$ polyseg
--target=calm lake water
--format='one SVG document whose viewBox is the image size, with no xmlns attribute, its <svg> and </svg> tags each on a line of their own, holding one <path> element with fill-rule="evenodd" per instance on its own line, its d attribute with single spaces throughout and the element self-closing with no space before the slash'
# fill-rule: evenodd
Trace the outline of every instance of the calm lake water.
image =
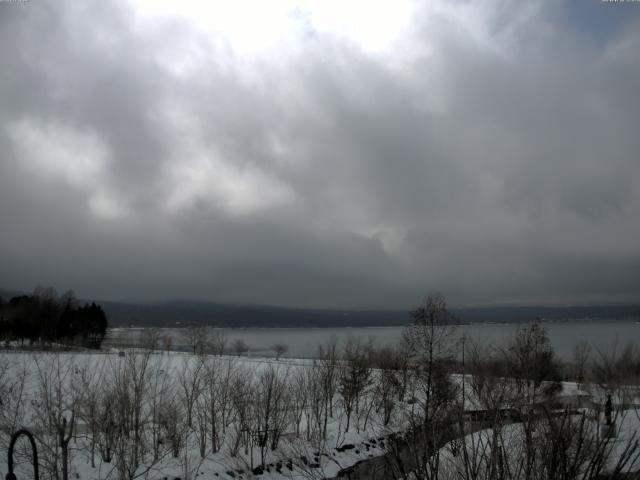
<svg viewBox="0 0 640 480">
<path fill-rule="evenodd" d="M 287 345 L 289 349 L 286 356 L 297 358 L 308 358 L 314 355 L 319 346 L 334 338 L 343 344 L 350 337 L 358 338 L 366 341 L 370 339 L 378 346 L 391 346 L 397 343 L 401 338 L 403 327 L 372 327 L 352 328 L 269 328 L 217 329 L 224 332 L 230 345 L 237 339 L 243 339 L 250 348 L 249 356 L 274 356 L 272 345 L 279 343 Z M 567 322 L 542 322 L 548 331 L 551 342 L 557 354 L 564 359 L 570 359 L 575 345 L 579 342 L 586 341 L 595 349 L 609 350 L 616 346 L 620 348 L 630 342 L 640 342 L 640 321 L 603 322 L 599 321 L 569 321 Z M 468 339 L 485 344 L 494 345 L 502 345 L 511 338 L 521 325 L 515 324 L 475 324 L 456 326 L 456 335 L 465 334 Z M 144 333 L 144 329 L 125 328 L 110 330 L 104 346 L 115 346 L 134 342 Z M 188 350 L 187 344 L 181 329 L 160 329 L 163 336 L 168 335 L 172 337 L 172 349 L 177 350 Z"/>
</svg>

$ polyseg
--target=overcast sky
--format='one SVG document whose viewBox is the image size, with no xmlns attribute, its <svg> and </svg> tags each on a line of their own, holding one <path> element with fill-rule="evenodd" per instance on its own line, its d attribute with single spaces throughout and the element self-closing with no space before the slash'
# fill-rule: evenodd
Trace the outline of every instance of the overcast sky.
<svg viewBox="0 0 640 480">
<path fill-rule="evenodd" d="M 640 3 L 536 1 L 272 0 L 203 2 L 186 0 L 32 1 L 0 3 L 0 288 L 30 290 L 38 283 L 73 290 L 83 298 L 131 300 L 192 299 L 299 306 L 409 308 L 429 291 L 443 292 L 455 305 L 640 301 Z"/>
</svg>

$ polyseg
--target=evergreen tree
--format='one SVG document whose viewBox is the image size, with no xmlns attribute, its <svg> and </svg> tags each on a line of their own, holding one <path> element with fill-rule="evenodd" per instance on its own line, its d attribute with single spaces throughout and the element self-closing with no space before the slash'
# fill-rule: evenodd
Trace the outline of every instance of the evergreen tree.
<svg viewBox="0 0 640 480">
<path fill-rule="evenodd" d="M 24 295 L 13 297 L 7 303 L 0 298 L 0 339 L 9 340 L 18 340 L 23 344 L 26 339 L 31 345 L 37 342 L 43 345 L 48 344 L 55 344 L 80 345 L 91 348 L 99 348 L 106 334 L 108 323 L 106 315 L 101 306 L 93 302 L 80 307 L 73 292 L 69 291 L 60 297 L 53 289 L 37 287 L 33 295 Z"/>
</svg>

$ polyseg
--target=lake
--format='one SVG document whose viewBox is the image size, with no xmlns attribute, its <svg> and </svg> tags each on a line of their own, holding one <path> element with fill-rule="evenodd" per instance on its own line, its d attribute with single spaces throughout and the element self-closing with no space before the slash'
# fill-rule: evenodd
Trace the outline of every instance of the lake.
<svg viewBox="0 0 640 480">
<path fill-rule="evenodd" d="M 250 347 L 249 356 L 274 356 L 272 346 L 277 343 L 288 345 L 287 357 L 308 358 L 314 355 L 319 346 L 326 343 L 335 337 L 342 344 L 350 337 L 373 341 L 376 346 L 395 345 L 401 338 L 403 327 L 361 327 L 355 328 L 344 327 L 340 328 L 250 328 L 236 329 L 226 328 L 217 330 L 224 332 L 230 345 L 237 339 L 243 339 Z M 541 322 L 548 331 L 551 342 L 558 356 L 564 359 L 571 359 L 574 347 L 578 342 L 585 341 L 595 349 L 610 350 L 616 345 L 620 348 L 630 342 L 640 340 L 640 321 L 607 321 L 578 320 L 562 322 Z M 484 324 L 461 325 L 456 327 L 456 335 L 464 334 L 468 339 L 487 345 L 502 345 L 511 338 L 521 324 Z M 119 328 L 110 330 L 105 341 L 105 346 L 117 346 L 130 344 L 145 333 L 143 328 Z M 162 335 L 172 336 L 172 348 L 176 350 L 189 350 L 181 329 L 160 329 Z"/>
</svg>

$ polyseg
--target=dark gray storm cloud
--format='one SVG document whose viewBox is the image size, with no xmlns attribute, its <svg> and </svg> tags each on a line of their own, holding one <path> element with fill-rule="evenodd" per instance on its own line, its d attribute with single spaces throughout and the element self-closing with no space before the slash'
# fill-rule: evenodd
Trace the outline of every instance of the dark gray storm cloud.
<svg viewBox="0 0 640 480">
<path fill-rule="evenodd" d="M 148 12 L 148 3 L 35 1 L 0 4 L 0 288 L 29 289 L 39 283 L 75 289 L 80 296 L 108 299 L 184 298 L 306 306 L 405 307 L 429 291 L 442 291 L 458 304 L 615 301 L 640 301 L 640 55 L 640 4 L 593 4 L 584 11 L 574 2 L 443 2 L 408 3 L 408 15 L 391 36 L 382 33 L 388 13 L 344 27 L 341 7 L 314 1 L 286 2 L 286 32 L 248 28 L 243 21 L 222 31 L 198 20 L 230 12 Z"/>
</svg>

